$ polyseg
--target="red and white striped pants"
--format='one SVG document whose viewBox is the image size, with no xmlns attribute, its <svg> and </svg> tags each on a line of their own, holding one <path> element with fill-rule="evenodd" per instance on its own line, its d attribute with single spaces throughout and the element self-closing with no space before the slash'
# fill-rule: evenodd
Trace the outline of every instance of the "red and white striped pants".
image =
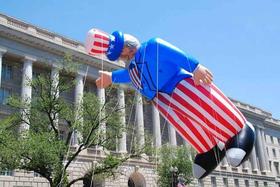
<svg viewBox="0 0 280 187">
<path fill-rule="evenodd" d="M 200 153 L 207 152 L 216 145 L 218 141 L 226 142 L 230 138 L 237 134 L 242 128 L 246 121 L 245 117 L 242 114 L 228 98 L 213 84 L 195 86 L 192 78 L 188 78 L 181 81 L 176 87 L 171 95 L 159 92 L 157 96 L 153 99 L 154 104 L 158 109 L 163 117 L 176 129 L 178 133 L 196 149 Z"/>
</svg>

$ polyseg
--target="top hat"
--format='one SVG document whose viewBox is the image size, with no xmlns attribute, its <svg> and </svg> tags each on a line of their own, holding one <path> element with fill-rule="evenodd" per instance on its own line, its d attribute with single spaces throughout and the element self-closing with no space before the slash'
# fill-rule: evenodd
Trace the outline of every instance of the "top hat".
<svg viewBox="0 0 280 187">
<path fill-rule="evenodd" d="M 124 36 L 122 32 L 118 31 L 113 32 L 111 35 L 105 32 L 98 29 L 92 28 L 87 34 L 85 46 L 87 53 L 94 56 L 105 54 L 109 60 L 113 61 L 117 60 L 120 56 L 123 48 L 124 46 Z"/>
</svg>

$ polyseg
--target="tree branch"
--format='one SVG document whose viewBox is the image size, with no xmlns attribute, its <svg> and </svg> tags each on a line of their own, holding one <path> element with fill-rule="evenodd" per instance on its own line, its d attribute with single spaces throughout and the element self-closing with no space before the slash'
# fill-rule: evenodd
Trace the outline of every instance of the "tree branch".
<svg viewBox="0 0 280 187">
<path fill-rule="evenodd" d="M 77 178 L 69 182 L 66 186 L 67 187 L 69 187 L 75 183 L 82 180 L 86 179 L 86 178 L 84 175 L 83 177 Z"/>
</svg>

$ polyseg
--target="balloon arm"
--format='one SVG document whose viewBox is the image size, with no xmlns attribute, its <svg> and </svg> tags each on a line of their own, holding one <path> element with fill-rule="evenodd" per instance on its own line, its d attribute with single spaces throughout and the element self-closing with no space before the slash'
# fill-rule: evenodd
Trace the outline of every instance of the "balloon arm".
<svg viewBox="0 0 280 187">
<path fill-rule="evenodd" d="M 120 70 L 116 70 L 112 72 L 112 82 L 115 83 L 129 83 L 131 82 L 128 70 L 126 69 L 118 69 Z"/>
<path fill-rule="evenodd" d="M 186 63 L 185 63 L 180 66 L 183 66 L 183 68 L 191 73 L 195 73 L 193 72 L 196 71 L 199 67 L 200 66 L 199 62 L 195 59 L 191 57 L 187 56 L 186 57 L 187 60 Z"/>
</svg>

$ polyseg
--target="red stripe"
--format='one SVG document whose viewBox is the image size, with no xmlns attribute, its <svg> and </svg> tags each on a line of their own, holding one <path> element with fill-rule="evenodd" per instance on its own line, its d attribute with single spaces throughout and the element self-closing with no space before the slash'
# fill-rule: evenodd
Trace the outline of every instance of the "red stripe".
<svg viewBox="0 0 280 187">
<path fill-rule="evenodd" d="M 93 45 L 95 46 L 102 47 L 107 49 L 109 45 L 101 42 L 94 41 Z"/>
<path fill-rule="evenodd" d="M 181 134 L 183 136 L 190 142 L 197 151 L 198 152 L 200 153 L 205 152 L 200 147 L 188 134 L 188 132 L 187 134 L 183 128 L 182 130 L 182 126 L 181 128 L 176 121 L 168 114 L 168 112 L 159 105 L 156 105 L 161 112 L 168 120 Z"/>
<path fill-rule="evenodd" d="M 140 77 L 137 67 L 136 65 L 134 69 L 138 77 Z"/>
<path fill-rule="evenodd" d="M 231 123 L 230 123 L 226 120 L 210 106 L 204 101 L 195 94 L 192 92 L 187 88 L 183 85 L 182 84 L 178 84 L 177 88 L 194 100 L 194 102 L 195 102 L 205 110 L 215 119 L 218 121 L 235 134 L 237 133 L 237 131 Z M 239 125 L 238 128 L 239 130 Z"/>
<path fill-rule="evenodd" d="M 136 70 L 134 67 L 132 71 L 135 78 L 135 79 L 139 85 L 140 87 L 141 85 L 141 84 L 138 74 L 137 70 Z"/>
<path fill-rule="evenodd" d="M 97 38 L 102 39 L 108 41 L 109 41 L 109 37 L 101 35 L 96 33 L 95 35 L 94 33 L 94 37 Z"/>
<path fill-rule="evenodd" d="M 182 122 L 193 132 L 196 137 L 200 140 L 201 144 L 203 144 L 207 150 L 210 150 L 212 147 L 209 146 L 205 139 L 206 138 L 202 136 L 202 134 L 198 131 L 199 130 L 195 128 L 193 123 L 189 120 L 188 120 L 186 116 L 181 115 L 180 113 L 175 110 L 176 111 L 174 111 Z M 208 137 L 210 140 L 211 142 L 211 139 L 214 139 L 210 137 L 208 133 L 202 128 L 202 129 Z M 214 142 L 209 143 L 213 145 L 217 144 Z"/>
<path fill-rule="evenodd" d="M 209 85 L 212 87 L 210 88 L 212 88 L 220 95 L 229 103 L 227 104 L 230 104 L 235 111 L 239 114 L 244 121 L 244 123 L 246 122 L 246 118 L 244 116 L 236 106 L 231 102 L 229 98 L 224 95 L 214 84 Z"/>
<path fill-rule="evenodd" d="M 217 129 L 219 128 L 214 125 L 208 120 L 198 111 L 183 99 L 179 96 L 178 95 L 173 93 L 172 96 L 173 99 L 180 103 L 186 108 L 190 110 L 190 112 L 191 112 L 206 123 L 207 124 L 209 128 L 213 129 Z M 184 114 L 188 116 L 188 117 L 196 122 L 196 123 L 201 124 L 197 120 L 190 116 L 185 112 L 177 106 L 171 102 L 170 105 L 171 106 L 182 113 L 184 116 Z M 222 130 L 220 129 L 219 134 L 220 134 L 227 139 L 229 139 L 231 136 Z M 167 100 L 161 95 L 159 95 L 160 100 Z M 200 125 L 204 128 L 207 128 L 202 125 Z M 214 136 L 216 136 L 215 134 Z"/>
<path fill-rule="evenodd" d="M 237 118 L 234 113 L 233 113 L 219 100 L 215 97 L 207 90 L 201 86 L 198 86 L 194 85 L 194 84 L 193 80 L 185 79 L 185 80 L 193 86 L 203 94 L 210 99 L 220 108 L 230 117 L 240 126 L 241 129 L 243 127 L 244 123 Z"/>
<path fill-rule="evenodd" d="M 104 51 L 93 49 L 91 49 L 91 52 L 97 54 L 101 54 L 106 52 Z"/>
<path fill-rule="evenodd" d="M 136 87 L 137 88 L 141 88 L 138 83 L 136 79 L 135 81 L 135 77 L 134 74 L 132 70 L 129 70 L 129 73 L 131 77 L 132 81 Z"/>
</svg>

